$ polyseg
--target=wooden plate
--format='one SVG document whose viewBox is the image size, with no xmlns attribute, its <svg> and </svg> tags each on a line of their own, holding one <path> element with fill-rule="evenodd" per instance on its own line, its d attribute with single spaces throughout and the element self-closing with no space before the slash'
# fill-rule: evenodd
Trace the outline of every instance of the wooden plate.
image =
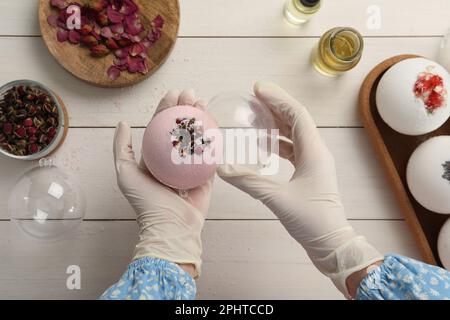
<svg viewBox="0 0 450 320">
<path fill-rule="evenodd" d="M 135 84 L 145 79 L 158 69 L 165 61 L 173 47 L 176 41 L 179 27 L 179 5 L 178 0 L 133 0 L 139 5 L 141 18 L 147 31 L 151 21 L 159 14 L 166 20 L 162 31 L 162 37 L 148 50 L 150 72 L 147 74 L 122 72 L 119 78 L 115 80 L 111 80 L 106 73 L 108 68 L 112 65 L 114 57 L 112 54 L 102 58 L 95 58 L 91 56 L 88 49 L 77 45 L 73 45 L 68 42 L 61 43 L 57 41 L 56 36 L 57 29 L 50 26 L 47 22 L 47 17 L 51 14 L 57 11 L 50 6 L 50 0 L 40 0 L 39 9 L 39 20 L 42 36 L 49 51 L 64 68 L 75 76 L 93 85 L 104 87 L 123 87 Z M 74 2 L 84 3 L 88 0 L 77 0 Z"/>
<path fill-rule="evenodd" d="M 440 229 L 449 216 L 435 213 L 424 208 L 415 200 L 409 190 L 406 180 L 406 169 L 409 158 L 415 149 L 422 143 L 432 137 L 442 135 L 450 135 L 450 121 L 446 122 L 441 128 L 428 134 L 419 136 L 409 136 L 398 133 L 389 127 L 382 119 L 377 110 L 375 95 L 378 84 L 385 71 L 398 62 L 406 59 L 418 57 L 414 55 L 399 55 L 383 61 L 370 72 L 363 83 L 360 91 L 359 100 L 360 112 L 365 128 L 383 166 L 402 211 L 426 263 L 441 265 L 437 250 L 437 240 Z"/>
</svg>

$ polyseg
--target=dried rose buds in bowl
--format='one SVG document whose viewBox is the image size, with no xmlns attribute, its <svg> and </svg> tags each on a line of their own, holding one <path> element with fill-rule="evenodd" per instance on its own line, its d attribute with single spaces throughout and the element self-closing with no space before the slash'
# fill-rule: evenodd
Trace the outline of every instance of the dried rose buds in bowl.
<svg viewBox="0 0 450 320">
<path fill-rule="evenodd" d="M 9 83 L 0 88 L 0 153 L 12 158 L 24 160 L 35 160 L 46 156 L 53 152 L 63 141 L 68 125 L 66 112 L 64 107 L 50 89 L 39 83 L 29 80 L 17 80 Z"/>
</svg>

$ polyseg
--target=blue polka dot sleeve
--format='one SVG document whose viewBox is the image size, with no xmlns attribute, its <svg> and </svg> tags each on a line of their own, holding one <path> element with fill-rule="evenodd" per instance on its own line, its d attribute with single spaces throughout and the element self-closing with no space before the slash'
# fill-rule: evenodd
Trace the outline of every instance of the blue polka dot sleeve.
<svg viewBox="0 0 450 320">
<path fill-rule="evenodd" d="M 388 255 L 380 266 L 369 273 L 362 281 L 358 289 L 356 299 L 361 300 L 446 300 L 450 299 L 450 272 L 441 268 L 398 255 Z"/>
<path fill-rule="evenodd" d="M 196 284 L 192 277 L 183 270 L 176 264 L 165 260 L 147 257 L 133 261 L 129 266 L 118 282 L 105 291 L 100 298 L 102 300 L 191 300 L 195 299 L 196 291 Z"/>
</svg>

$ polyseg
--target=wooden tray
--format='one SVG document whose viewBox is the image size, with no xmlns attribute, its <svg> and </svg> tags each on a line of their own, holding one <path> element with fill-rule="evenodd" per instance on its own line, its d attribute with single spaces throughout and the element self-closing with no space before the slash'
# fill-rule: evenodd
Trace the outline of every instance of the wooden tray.
<svg viewBox="0 0 450 320">
<path fill-rule="evenodd" d="M 50 0 L 40 0 L 39 7 L 39 19 L 40 27 L 43 39 L 49 51 L 61 65 L 64 68 L 75 76 L 91 84 L 102 87 L 123 87 L 135 84 L 147 78 L 159 68 L 164 63 L 171 51 L 176 41 L 179 27 L 179 19 L 180 13 L 178 0 L 135 0 L 140 9 L 140 16 L 147 31 L 151 20 L 159 14 L 166 20 L 162 31 L 162 37 L 148 50 L 149 73 L 146 74 L 122 72 L 121 76 L 115 80 L 111 80 L 106 73 L 108 68 L 113 64 L 114 56 L 111 54 L 102 58 L 95 58 L 91 56 L 88 49 L 77 45 L 73 45 L 67 42 L 63 43 L 58 42 L 56 38 L 57 29 L 50 26 L 47 21 L 47 17 L 51 14 L 57 12 L 50 6 Z M 84 3 L 88 0 L 77 0 L 78 3 Z"/>
<path fill-rule="evenodd" d="M 450 135 L 450 121 L 446 122 L 441 128 L 428 134 L 419 136 L 409 136 L 398 133 L 389 127 L 382 119 L 377 110 L 375 96 L 378 84 L 385 71 L 398 62 L 406 59 L 418 57 L 414 55 L 399 55 L 386 60 L 375 67 L 367 76 L 361 87 L 359 98 L 360 113 L 366 130 L 386 173 L 404 216 L 409 226 L 426 263 L 443 266 L 440 262 L 437 250 L 437 240 L 440 229 L 449 216 L 435 213 L 424 208 L 414 199 L 409 190 L 406 180 L 406 169 L 409 158 L 415 149 L 422 143 L 432 137 L 442 135 Z"/>
</svg>

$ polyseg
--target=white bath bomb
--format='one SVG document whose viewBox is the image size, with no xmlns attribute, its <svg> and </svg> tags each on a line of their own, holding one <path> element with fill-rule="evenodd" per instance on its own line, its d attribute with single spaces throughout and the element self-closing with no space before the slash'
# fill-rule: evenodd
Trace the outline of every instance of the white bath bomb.
<svg viewBox="0 0 450 320">
<path fill-rule="evenodd" d="M 441 229 L 438 239 L 438 251 L 440 259 L 444 267 L 448 270 L 450 270 L 450 219 L 448 219 Z"/>
<path fill-rule="evenodd" d="M 448 106 L 448 94 L 450 87 L 450 76 L 447 70 L 435 62 L 422 58 L 414 58 L 404 60 L 396 64 L 386 71 L 379 82 L 376 94 L 376 102 L 379 113 L 381 117 L 392 129 L 403 134 L 410 135 L 419 135 L 428 133 L 437 129 L 445 123 L 450 115 L 450 106 Z"/>
<path fill-rule="evenodd" d="M 217 166 L 221 162 L 222 142 L 221 133 L 216 122 L 207 112 L 191 106 L 177 106 L 163 110 L 157 114 L 148 125 L 143 138 L 142 153 L 145 164 L 154 177 L 167 186 L 178 189 L 187 190 L 197 187 L 207 182 L 215 173 Z"/>
<path fill-rule="evenodd" d="M 407 183 L 411 192 L 414 197 L 422 206 L 431 211 L 443 214 L 450 214 L 450 136 L 439 136 L 430 139 L 419 146 L 410 157 L 407 168 Z"/>
</svg>

